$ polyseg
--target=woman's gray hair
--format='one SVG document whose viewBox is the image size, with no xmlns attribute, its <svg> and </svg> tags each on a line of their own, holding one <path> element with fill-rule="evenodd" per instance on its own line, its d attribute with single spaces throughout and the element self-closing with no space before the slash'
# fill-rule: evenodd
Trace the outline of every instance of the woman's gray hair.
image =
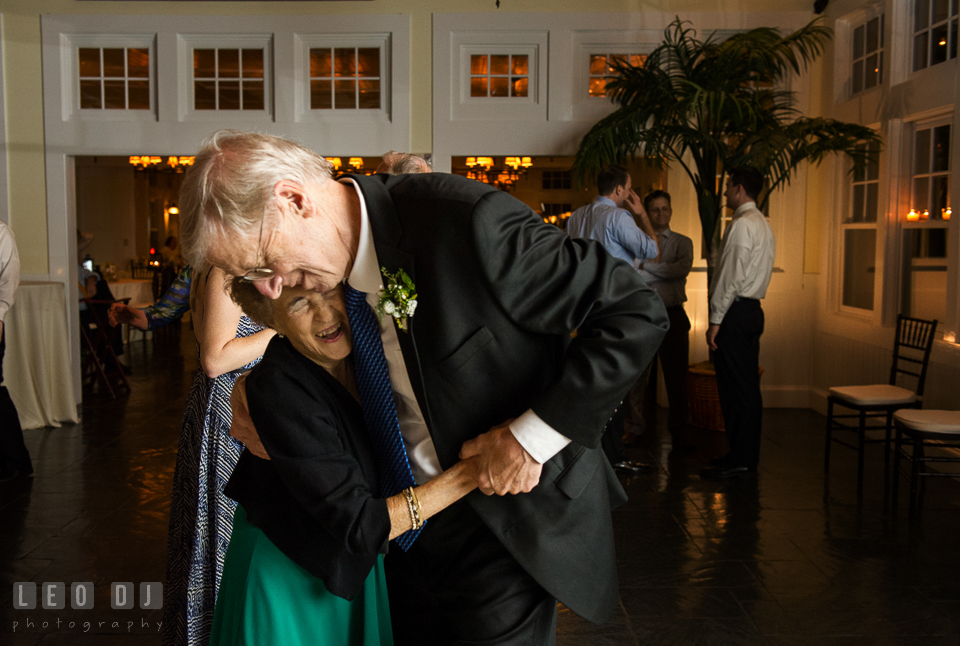
<svg viewBox="0 0 960 646">
<path fill-rule="evenodd" d="M 183 255 L 191 265 L 204 263 L 211 241 L 227 231 L 238 233 L 245 237 L 256 236 L 266 213 L 274 203 L 274 187 L 280 180 L 293 180 L 301 185 L 322 184 L 331 177 L 332 166 L 325 158 L 299 144 L 271 135 L 220 129 L 204 141 L 183 181 L 180 198 L 180 230 Z"/>
</svg>

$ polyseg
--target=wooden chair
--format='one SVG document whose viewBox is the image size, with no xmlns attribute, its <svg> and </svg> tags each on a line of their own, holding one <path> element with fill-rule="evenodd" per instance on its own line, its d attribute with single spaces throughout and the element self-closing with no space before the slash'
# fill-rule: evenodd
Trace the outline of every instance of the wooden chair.
<svg viewBox="0 0 960 646">
<path fill-rule="evenodd" d="M 82 359 L 81 371 L 83 380 L 99 381 L 114 399 L 117 395 L 112 380 L 119 380 L 117 387 L 122 385 L 129 394 L 131 390 L 122 366 L 113 349 L 114 336 L 119 332 L 119 327 L 111 327 L 100 315 L 97 307 L 110 305 L 116 302 L 128 303 L 130 299 L 126 298 L 118 301 L 91 299 L 81 299 L 80 303 L 86 303 L 89 320 L 81 323 L 80 328 L 84 352 Z"/>
<path fill-rule="evenodd" d="M 829 391 L 824 462 L 825 474 L 829 474 L 831 444 L 835 442 L 858 451 L 858 473 L 857 488 L 858 494 L 862 492 L 865 445 L 872 443 L 883 443 L 885 452 L 885 469 L 889 470 L 889 460 L 893 413 L 902 408 L 921 408 L 923 392 L 929 359 L 938 320 L 929 321 L 898 315 L 889 384 L 832 387 Z M 852 444 L 834 436 L 834 431 L 849 431 L 857 434 L 857 445 Z M 897 385 L 899 375 L 905 375 L 916 378 L 916 388 L 912 390 Z M 885 430 L 884 438 L 872 439 L 867 436 L 868 430 Z M 837 405 L 855 412 L 835 415 L 834 409 Z M 859 422 L 855 425 L 843 423 L 845 419 L 855 419 Z M 881 424 L 868 424 L 868 420 L 883 419 Z"/>
<path fill-rule="evenodd" d="M 912 518 L 922 505 L 927 477 L 959 477 L 957 472 L 942 472 L 925 468 L 928 463 L 960 463 L 960 457 L 956 451 L 960 446 L 960 411 L 932 410 L 899 410 L 894 415 L 894 422 L 896 430 L 893 492 L 892 497 L 896 507 L 898 496 L 901 457 L 905 457 L 911 461 L 909 514 Z M 935 449 L 934 454 L 928 449 Z"/>
</svg>

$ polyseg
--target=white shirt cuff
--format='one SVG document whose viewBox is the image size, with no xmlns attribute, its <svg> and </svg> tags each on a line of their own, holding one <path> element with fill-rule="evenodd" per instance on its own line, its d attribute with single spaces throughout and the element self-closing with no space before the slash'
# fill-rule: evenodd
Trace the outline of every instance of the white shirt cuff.
<svg viewBox="0 0 960 646">
<path fill-rule="evenodd" d="M 521 445 L 536 461 L 542 464 L 550 459 L 570 443 L 570 439 L 555 430 L 547 424 L 532 410 L 528 410 L 510 424 L 510 430 Z"/>
</svg>

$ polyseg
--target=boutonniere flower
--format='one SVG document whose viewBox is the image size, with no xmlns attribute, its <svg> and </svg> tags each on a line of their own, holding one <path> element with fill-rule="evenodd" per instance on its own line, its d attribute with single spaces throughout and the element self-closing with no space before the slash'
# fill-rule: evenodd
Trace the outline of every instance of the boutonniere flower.
<svg viewBox="0 0 960 646">
<path fill-rule="evenodd" d="M 402 268 L 395 273 L 391 273 L 381 266 L 381 271 L 387 283 L 385 287 L 381 287 L 378 293 L 379 299 L 377 310 L 380 320 L 385 315 L 393 317 L 400 329 L 407 332 L 407 319 L 413 316 L 417 305 L 415 286 L 410 277 Z"/>
</svg>

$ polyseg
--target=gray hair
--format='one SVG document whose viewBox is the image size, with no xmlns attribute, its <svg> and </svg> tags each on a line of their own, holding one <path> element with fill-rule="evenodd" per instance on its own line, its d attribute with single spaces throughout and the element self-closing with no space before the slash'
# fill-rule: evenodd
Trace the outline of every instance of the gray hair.
<svg viewBox="0 0 960 646">
<path fill-rule="evenodd" d="M 403 153 L 395 151 L 389 151 L 382 156 L 382 161 L 376 170 L 377 173 L 383 173 L 392 175 L 403 174 L 430 173 L 432 171 L 427 161 L 421 157 L 410 153 Z"/>
<path fill-rule="evenodd" d="M 293 180 L 302 186 L 325 183 L 331 176 L 332 165 L 320 155 L 298 144 L 276 136 L 231 130 L 220 130 L 209 136 L 202 144 L 183 181 L 180 198 L 180 230 L 183 255 L 193 265 L 204 264 L 212 240 L 229 230 L 247 236 L 255 235 L 267 211 L 274 203 L 273 189 L 278 181 Z"/>
</svg>

